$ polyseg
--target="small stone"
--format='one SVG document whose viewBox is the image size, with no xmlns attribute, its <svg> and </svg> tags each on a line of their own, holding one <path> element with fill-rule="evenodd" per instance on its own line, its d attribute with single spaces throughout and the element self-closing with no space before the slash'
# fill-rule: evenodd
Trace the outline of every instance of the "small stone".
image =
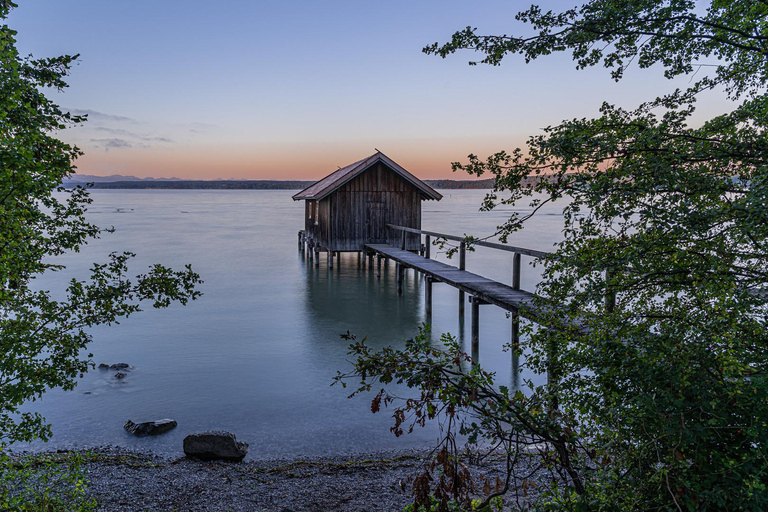
<svg viewBox="0 0 768 512">
<path fill-rule="evenodd" d="M 244 442 L 238 442 L 235 435 L 229 432 L 221 431 L 209 431 L 186 436 L 183 442 L 183 449 L 186 456 L 207 460 L 215 460 L 238 461 L 242 460 L 246 455 L 248 451 L 248 444 Z"/>
<path fill-rule="evenodd" d="M 136 423 L 129 419 L 124 423 L 124 429 L 137 436 L 158 435 L 173 429 L 177 426 L 177 422 L 172 419 L 164 418 L 156 421 Z"/>
<path fill-rule="evenodd" d="M 126 363 L 115 363 L 117 364 L 113 364 L 108 368 L 115 370 L 123 370 L 128 369 L 130 365 Z"/>
<path fill-rule="evenodd" d="M 98 365 L 98 369 L 103 370 L 107 370 L 111 367 L 109 365 L 102 363 Z"/>
<path fill-rule="evenodd" d="M 118 372 L 115 374 L 115 378 L 118 379 L 122 379 L 126 377 L 126 374 L 122 372 Z"/>
</svg>

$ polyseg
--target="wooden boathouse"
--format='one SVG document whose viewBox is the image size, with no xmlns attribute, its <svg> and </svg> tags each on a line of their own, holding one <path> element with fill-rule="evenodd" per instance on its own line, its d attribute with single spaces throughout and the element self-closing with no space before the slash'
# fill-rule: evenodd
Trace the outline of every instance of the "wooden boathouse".
<svg viewBox="0 0 768 512">
<path fill-rule="evenodd" d="M 421 200 L 440 200 L 443 196 L 378 150 L 374 154 L 339 169 L 293 196 L 294 200 L 305 200 L 305 227 L 302 232 L 303 240 L 314 252 L 316 260 L 319 252 L 328 252 L 329 263 L 334 253 L 353 251 L 363 251 L 367 244 L 388 243 L 391 235 L 387 225 L 397 225 L 421 230 Z M 405 249 L 415 251 L 421 250 L 420 236 L 415 235 L 407 237 Z"/>
</svg>

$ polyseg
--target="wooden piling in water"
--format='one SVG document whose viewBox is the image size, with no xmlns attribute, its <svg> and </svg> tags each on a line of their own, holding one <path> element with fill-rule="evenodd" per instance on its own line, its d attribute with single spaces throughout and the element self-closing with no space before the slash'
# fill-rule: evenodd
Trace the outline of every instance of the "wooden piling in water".
<svg viewBox="0 0 768 512">
<path fill-rule="evenodd" d="M 428 318 L 430 318 L 432 314 L 432 285 L 433 281 L 430 276 L 425 276 L 425 311 Z"/>
<path fill-rule="evenodd" d="M 470 297 L 471 307 L 471 348 L 473 353 L 479 352 L 479 311 L 480 301 L 475 297 Z"/>
<path fill-rule="evenodd" d="M 376 272 L 377 278 L 381 278 L 382 258 L 382 256 L 381 255 L 377 255 L 376 257 L 377 261 L 377 274 Z"/>
<path fill-rule="evenodd" d="M 461 241 L 459 251 L 459 270 L 465 270 L 466 254 L 466 243 L 463 241 Z M 460 317 L 463 317 L 465 313 L 465 293 L 463 290 L 459 290 L 459 306 L 458 313 Z"/>
<path fill-rule="evenodd" d="M 519 331 L 520 317 L 519 312 L 516 308 L 510 312 L 511 316 L 511 347 L 515 355 L 519 349 Z"/>
</svg>

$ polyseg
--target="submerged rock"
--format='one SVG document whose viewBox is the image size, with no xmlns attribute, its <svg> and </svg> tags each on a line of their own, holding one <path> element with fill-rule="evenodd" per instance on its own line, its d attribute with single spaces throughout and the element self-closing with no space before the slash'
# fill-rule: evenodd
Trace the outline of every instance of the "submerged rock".
<svg viewBox="0 0 768 512">
<path fill-rule="evenodd" d="M 102 363 L 98 365 L 98 369 L 103 370 L 107 370 L 111 367 L 109 365 Z"/>
<path fill-rule="evenodd" d="M 126 363 L 115 363 L 117 364 L 113 364 L 108 368 L 115 370 L 126 370 L 128 369 L 130 365 Z"/>
<path fill-rule="evenodd" d="M 115 378 L 118 379 L 122 379 L 126 377 L 126 374 L 122 372 L 118 372 L 115 374 Z"/>
<path fill-rule="evenodd" d="M 216 460 L 239 461 L 245 457 L 248 451 L 248 444 L 244 442 L 238 442 L 235 435 L 229 432 L 221 431 L 208 431 L 186 436 L 183 442 L 183 449 L 186 456 L 207 460 Z"/>
<path fill-rule="evenodd" d="M 158 435 L 168 431 L 176 427 L 177 423 L 175 420 L 167 418 L 149 422 L 136 423 L 129 419 L 124 423 L 124 429 L 137 436 Z"/>
</svg>

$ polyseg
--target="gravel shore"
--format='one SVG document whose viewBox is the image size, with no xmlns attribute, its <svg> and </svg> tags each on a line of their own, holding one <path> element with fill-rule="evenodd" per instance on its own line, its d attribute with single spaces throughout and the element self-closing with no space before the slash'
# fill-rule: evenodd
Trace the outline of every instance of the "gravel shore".
<svg viewBox="0 0 768 512">
<path fill-rule="evenodd" d="M 114 447 L 101 447 L 84 452 L 84 468 L 89 481 L 88 493 L 94 497 L 103 511 L 265 511 L 288 512 L 313 511 L 401 511 L 411 500 L 411 478 L 419 471 L 429 454 L 425 451 L 398 451 L 298 460 L 254 460 L 235 463 L 198 461 L 186 458 L 173 459 Z M 471 471 L 493 477 L 503 477 L 504 462 L 500 460 L 492 460 L 470 466 Z M 525 499 L 522 492 L 511 491 L 504 498 L 504 510 L 518 510 L 531 496 L 529 488 Z"/>
</svg>

